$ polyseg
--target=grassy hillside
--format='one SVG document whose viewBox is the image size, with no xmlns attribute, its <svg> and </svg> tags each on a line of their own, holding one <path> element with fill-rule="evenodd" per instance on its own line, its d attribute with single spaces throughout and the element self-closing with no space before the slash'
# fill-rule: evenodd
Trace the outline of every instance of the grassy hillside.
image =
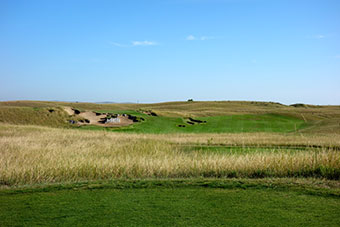
<svg viewBox="0 0 340 227">
<path fill-rule="evenodd" d="M 293 115 L 295 115 L 300 118 L 304 118 L 307 120 L 311 120 L 335 117 L 340 117 L 340 106 L 329 106 L 299 105 L 289 106 L 277 103 L 269 102 L 232 101 L 205 101 L 183 102 L 172 102 L 148 104 L 106 104 L 84 103 L 53 102 L 39 101 L 9 101 L 7 102 L 0 102 L 0 107 L 53 107 L 68 106 L 79 109 L 90 110 L 112 110 L 110 111 L 126 110 L 151 109 L 164 116 L 188 116 L 190 115 L 194 117 L 215 116 L 237 114 L 235 115 L 244 114 L 282 113 Z"/>
<path fill-rule="evenodd" d="M 68 116 L 65 111 L 60 108 L 35 107 L 12 107 L 2 106 L 0 109 L 0 122 L 7 123 L 25 125 L 41 125 L 55 127 L 62 126 L 67 127 L 67 122 Z"/>
<path fill-rule="evenodd" d="M 135 124 L 131 127 L 119 130 L 120 131 L 146 132 L 150 133 L 189 132 L 257 132 L 261 131 L 282 132 L 299 131 L 303 132 L 330 133 L 340 133 L 340 106 L 318 106 L 304 105 L 288 106 L 276 103 L 264 102 L 232 102 L 228 101 L 210 102 L 175 102 L 151 104 L 105 104 L 83 103 L 48 102 L 32 101 L 14 101 L 12 102 L 0 102 L 0 122 L 15 124 L 20 124 L 43 125 L 57 127 L 62 127 L 69 126 L 66 121 L 70 119 L 62 110 L 62 107 L 69 106 L 81 110 L 88 110 L 100 112 L 127 112 L 142 116 L 138 110 L 151 110 L 157 113 L 159 117 L 153 118 L 144 115 L 147 121 L 140 124 Z M 206 120 L 207 124 L 196 125 L 192 126 L 188 125 L 184 128 L 178 128 L 178 125 L 185 124 L 186 119 L 190 117 Z M 54 113 L 47 112 L 50 109 L 56 109 Z M 89 127 L 94 129 L 97 127 Z"/>
<path fill-rule="evenodd" d="M 51 107 L 39 107 L 17 106 L 0 106 L 0 123 L 7 123 L 19 125 L 37 125 L 55 127 L 63 127 L 67 128 L 71 126 L 68 123 L 69 120 L 76 120 L 80 118 L 76 116 L 69 116 L 62 108 L 57 106 Z"/>
</svg>

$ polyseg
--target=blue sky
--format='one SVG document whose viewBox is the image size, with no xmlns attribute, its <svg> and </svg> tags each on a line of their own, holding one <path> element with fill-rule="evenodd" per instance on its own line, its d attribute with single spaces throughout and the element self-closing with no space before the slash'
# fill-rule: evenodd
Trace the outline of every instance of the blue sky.
<svg viewBox="0 0 340 227">
<path fill-rule="evenodd" d="M 340 1 L 336 0 L 141 0 L 84 1 L 68 0 L 32 1 L 0 0 L 0 100 L 46 100 L 136 102 L 144 103 L 185 100 L 192 98 L 196 100 L 243 100 L 274 101 L 283 103 L 340 104 Z"/>
</svg>

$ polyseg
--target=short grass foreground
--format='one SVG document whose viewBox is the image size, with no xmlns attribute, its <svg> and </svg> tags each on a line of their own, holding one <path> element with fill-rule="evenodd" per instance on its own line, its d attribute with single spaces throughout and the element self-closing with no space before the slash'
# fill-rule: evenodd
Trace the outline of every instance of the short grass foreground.
<svg viewBox="0 0 340 227">
<path fill-rule="evenodd" d="M 298 181 L 289 180 L 282 185 L 274 181 L 262 182 L 258 180 L 202 180 L 184 180 L 180 181 L 156 180 L 125 181 L 102 184 L 83 184 L 64 186 L 46 186 L 37 188 L 4 190 L 0 191 L 0 226 L 31 226 L 35 225 L 54 226 L 190 226 L 338 226 L 340 222 L 340 195 L 339 190 L 332 191 L 325 183 L 321 183 L 322 187 L 304 185 L 288 187 L 283 185 L 298 185 Z"/>
</svg>

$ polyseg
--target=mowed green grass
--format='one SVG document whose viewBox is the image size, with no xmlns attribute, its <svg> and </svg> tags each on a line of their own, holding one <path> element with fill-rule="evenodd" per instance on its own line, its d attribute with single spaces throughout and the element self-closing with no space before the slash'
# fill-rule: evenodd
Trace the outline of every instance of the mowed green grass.
<svg viewBox="0 0 340 227">
<path fill-rule="evenodd" d="M 237 115 L 219 116 L 203 117 L 193 118 L 207 122 L 205 123 L 191 125 L 187 123 L 188 119 L 184 118 L 159 116 L 152 116 L 129 110 L 131 111 L 103 111 L 101 112 L 124 113 L 131 114 L 145 118 L 144 122 L 135 123 L 131 126 L 119 128 L 106 128 L 106 130 L 122 132 L 149 133 L 230 133 L 253 132 L 293 132 L 307 126 L 303 120 L 297 118 L 275 114 L 247 115 Z M 103 129 L 102 127 L 96 126 L 83 126 L 82 129 Z M 179 125 L 185 125 L 185 127 L 179 127 Z"/>
<path fill-rule="evenodd" d="M 303 226 L 339 226 L 340 220 L 340 197 L 336 195 L 306 193 L 302 190 L 297 190 L 266 188 L 228 187 L 224 188 L 212 187 L 203 184 L 199 188 L 189 185 L 175 188 L 160 185 L 155 181 L 152 188 L 125 187 L 121 189 L 106 187 L 93 187 L 57 189 L 30 189 L 26 191 L 8 191 L 0 193 L 0 226 L 34 226 L 38 225 L 49 226 Z"/>
</svg>

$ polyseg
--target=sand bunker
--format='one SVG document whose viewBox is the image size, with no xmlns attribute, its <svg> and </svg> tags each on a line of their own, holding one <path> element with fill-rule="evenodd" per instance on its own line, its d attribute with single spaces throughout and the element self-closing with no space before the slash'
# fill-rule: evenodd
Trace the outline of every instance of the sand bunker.
<svg viewBox="0 0 340 227">
<path fill-rule="evenodd" d="M 75 114 L 74 110 L 70 107 L 64 107 L 64 109 L 68 114 L 69 115 L 74 115 Z"/>
<path fill-rule="evenodd" d="M 95 112 L 89 111 L 84 111 L 82 112 L 78 110 L 74 109 L 70 107 L 64 107 L 64 110 L 71 116 L 77 115 L 78 116 L 82 118 L 76 123 L 79 125 L 96 125 L 106 127 L 118 127 L 127 126 L 133 124 L 134 121 L 131 118 L 130 120 L 128 115 L 120 115 L 116 117 L 118 120 L 107 123 L 106 119 L 107 119 L 109 115 L 113 115 L 111 114 L 103 114 Z"/>
</svg>

